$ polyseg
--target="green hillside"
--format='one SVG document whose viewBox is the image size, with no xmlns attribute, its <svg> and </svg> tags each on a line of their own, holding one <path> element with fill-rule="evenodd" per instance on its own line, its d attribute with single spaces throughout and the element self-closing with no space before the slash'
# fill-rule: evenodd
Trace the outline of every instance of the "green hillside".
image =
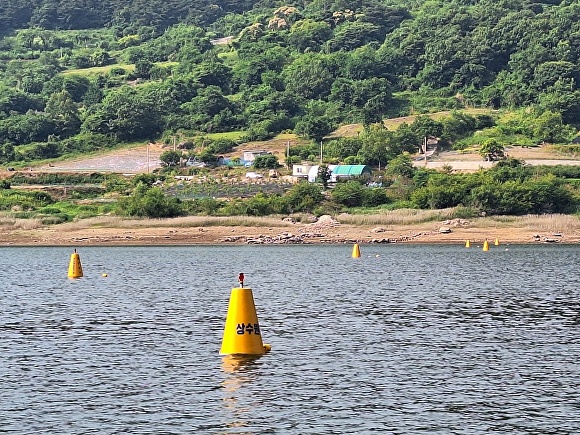
<svg viewBox="0 0 580 435">
<path fill-rule="evenodd" d="M 545 141 L 566 144 L 574 137 L 580 122 L 579 60 L 580 56 L 580 5 L 571 1 L 448 1 L 358 1 L 346 7 L 340 2 L 219 2 L 214 4 L 192 1 L 13 1 L 0 6 L 0 18 L 4 24 L 0 48 L 0 162 L 26 162 L 113 147 L 122 142 L 168 140 L 177 136 L 186 139 L 214 132 L 245 131 L 242 140 L 265 140 L 287 130 L 316 142 L 342 125 L 359 123 L 367 127 L 391 117 L 470 108 L 509 109 L 524 113 L 501 140 L 519 135 L 531 142 Z M 463 124 L 442 140 L 449 145 L 473 133 L 473 125 Z M 405 141 L 419 146 L 423 134 L 445 133 L 421 129 Z M 550 130 L 528 128 L 539 121 L 550 126 Z M 380 158 L 359 157 L 361 163 L 375 164 Z"/>
</svg>

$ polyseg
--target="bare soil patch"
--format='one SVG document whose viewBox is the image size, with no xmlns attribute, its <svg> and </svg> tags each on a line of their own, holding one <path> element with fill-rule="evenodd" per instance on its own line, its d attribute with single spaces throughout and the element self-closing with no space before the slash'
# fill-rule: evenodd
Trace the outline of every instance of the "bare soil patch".
<svg viewBox="0 0 580 435">
<path fill-rule="evenodd" d="M 159 158 L 162 153 L 168 150 L 167 146 L 158 143 L 147 145 L 137 146 L 121 150 L 117 150 L 104 153 L 100 155 L 58 162 L 52 164 L 35 167 L 33 171 L 44 172 L 108 172 L 134 174 L 151 172 L 155 169 L 161 167 L 161 163 Z"/>
</svg>

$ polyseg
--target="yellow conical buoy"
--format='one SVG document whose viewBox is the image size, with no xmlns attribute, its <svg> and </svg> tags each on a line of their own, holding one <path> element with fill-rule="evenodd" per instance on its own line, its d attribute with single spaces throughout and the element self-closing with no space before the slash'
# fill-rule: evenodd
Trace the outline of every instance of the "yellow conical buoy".
<svg viewBox="0 0 580 435">
<path fill-rule="evenodd" d="M 79 254 L 77 253 L 76 249 L 75 249 L 73 254 L 71 254 L 70 263 L 69 261 L 68 277 L 71 278 L 76 278 L 83 277 L 83 272 Z"/>
<path fill-rule="evenodd" d="M 221 348 L 220 355 L 262 355 L 271 349 L 271 345 L 264 345 L 263 343 L 251 288 L 243 287 L 244 274 L 239 274 L 240 287 L 231 289 L 231 292 Z"/>
<path fill-rule="evenodd" d="M 355 244 L 353 247 L 352 254 L 352 258 L 359 258 L 361 256 L 360 249 L 358 244 Z"/>
<path fill-rule="evenodd" d="M 497 237 L 494 242 L 495 247 L 496 246 L 499 246 L 499 240 Z"/>
<path fill-rule="evenodd" d="M 489 249 L 489 244 L 487 240 L 488 239 L 486 239 L 483 244 L 483 251 L 488 251 Z"/>
<path fill-rule="evenodd" d="M 466 240 L 465 245 L 465 247 L 469 248 L 470 246 L 470 240 Z"/>
</svg>

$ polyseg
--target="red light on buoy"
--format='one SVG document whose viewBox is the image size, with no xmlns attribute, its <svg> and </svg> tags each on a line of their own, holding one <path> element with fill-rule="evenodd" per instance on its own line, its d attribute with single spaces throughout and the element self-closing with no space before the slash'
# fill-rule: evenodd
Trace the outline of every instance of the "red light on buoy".
<svg viewBox="0 0 580 435">
<path fill-rule="evenodd" d="M 244 283 L 244 279 L 245 277 L 243 273 L 240 273 L 238 277 L 238 281 L 239 281 L 241 287 L 243 288 Z"/>
</svg>

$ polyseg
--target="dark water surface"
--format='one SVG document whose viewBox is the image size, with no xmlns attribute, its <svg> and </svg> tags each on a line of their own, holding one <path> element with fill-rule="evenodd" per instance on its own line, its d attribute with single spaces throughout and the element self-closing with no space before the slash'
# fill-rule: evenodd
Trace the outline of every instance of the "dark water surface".
<svg viewBox="0 0 580 435">
<path fill-rule="evenodd" d="M 362 258 L 351 259 L 352 246 L 342 246 L 124 247 L 79 249 L 85 277 L 75 280 L 66 278 L 71 248 L 0 248 L 0 433 L 31 434 L 262 434 L 266 433 L 319 434 L 391 433 L 396 434 L 580 434 L 580 246 L 553 245 L 494 247 L 484 253 L 480 247 L 395 245 L 361 246 Z M 239 272 L 245 272 L 247 286 L 252 287 L 264 341 L 272 345 L 272 352 L 256 360 L 236 360 L 218 356 L 229 297 Z"/>
</svg>

